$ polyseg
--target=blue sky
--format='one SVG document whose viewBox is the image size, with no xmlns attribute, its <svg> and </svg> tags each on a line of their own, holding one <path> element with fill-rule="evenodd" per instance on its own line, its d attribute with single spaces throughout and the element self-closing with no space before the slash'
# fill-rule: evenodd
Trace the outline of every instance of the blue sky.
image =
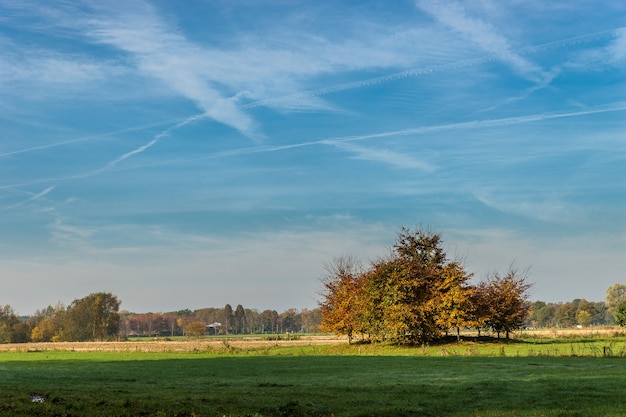
<svg viewBox="0 0 626 417">
<path fill-rule="evenodd" d="M 315 308 L 324 264 L 341 255 L 352 255 L 365 261 L 387 254 L 401 226 L 419 226 L 442 233 L 450 256 L 462 258 L 478 280 L 515 262 L 534 284 L 532 298 L 548 301 L 604 300 L 606 287 L 626 279 L 626 4 L 622 0 L 586 1 L 294 1 L 0 1 L 0 301 L 25 315 L 60 300 L 66 303 L 95 291 L 113 291 L 130 311 L 163 311 L 230 304 L 262 309 Z"/>
</svg>

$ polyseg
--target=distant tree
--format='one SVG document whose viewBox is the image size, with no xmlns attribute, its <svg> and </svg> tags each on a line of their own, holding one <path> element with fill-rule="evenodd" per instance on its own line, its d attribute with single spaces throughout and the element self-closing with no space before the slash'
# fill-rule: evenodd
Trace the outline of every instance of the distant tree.
<svg viewBox="0 0 626 417">
<path fill-rule="evenodd" d="M 193 321 L 186 324 L 186 335 L 191 336 L 198 337 L 206 334 L 206 324 L 203 322 L 197 321 Z"/>
<path fill-rule="evenodd" d="M 587 327 L 591 325 L 592 321 L 592 317 L 590 313 L 588 311 L 584 310 L 578 310 L 576 317 L 577 321 L 580 326 Z"/>
<path fill-rule="evenodd" d="M 30 339 L 34 342 L 47 342 L 60 340 L 59 336 L 62 330 L 65 311 L 65 307 L 63 303 L 59 301 L 55 306 L 50 305 L 44 309 L 38 310 L 29 318 L 28 322 L 30 329 Z"/>
<path fill-rule="evenodd" d="M 302 325 L 301 321 L 301 317 L 297 310 L 292 308 L 286 310 L 279 314 L 278 319 L 280 327 L 283 332 L 288 332 L 292 333 L 301 331 Z"/>
<path fill-rule="evenodd" d="M 616 315 L 618 307 L 626 300 L 626 284 L 615 284 L 607 288 L 606 293 L 606 305 L 609 314 L 615 321 L 617 324 L 617 317 Z"/>
<path fill-rule="evenodd" d="M 556 305 L 552 303 L 548 304 L 542 301 L 537 301 L 531 304 L 529 314 L 529 319 L 528 323 L 529 327 L 541 328 L 546 327 L 552 327 L 555 325 L 554 321 L 554 317 L 556 310 Z"/>
<path fill-rule="evenodd" d="M 27 323 L 21 320 L 10 305 L 6 305 L 4 306 L 0 306 L 0 343 L 23 343 L 29 341 L 30 333 Z"/>
<path fill-rule="evenodd" d="M 300 314 L 301 314 L 301 319 L 303 331 L 309 333 L 313 333 L 318 332 L 321 320 L 321 311 L 318 307 L 311 310 L 307 309 L 303 309 Z"/>
<path fill-rule="evenodd" d="M 63 332 L 65 340 L 74 341 L 103 340 L 113 338 L 118 334 L 119 328 L 119 308 L 120 302 L 116 296 L 110 293 L 99 292 L 101 293 L 93 293 L 81 299 L 74 300 L 68 307 L 65 316 Z"/>
<path fill-rule="evenodd" d="M 278 317 L 279 315 L 277 311 L 273 310 L 264 310 L 261 314 L 262 332 L 267 333 L 271 333 L 278 332 Z"/>
<path fill-rule="evenodd" d="M 245 310 L 241 304 L 237 305 L 237 306 L 233 315 L 233 323 L 234 333 L 239 334 L 246 333 L 247 325 Z"/>
<path fill-rule="evenodd" d="M 221 321 L 222 325 L 222 329 L 227 335 L 233 331 L 234 319 L 234 315 L 233 310 L 230 304 L 226 304 L 223 310 L 222 315 Z"/>
<path fill-rule="evenodd" d="M 600 319 L 598 310 L 596 308 L 595 304 L 587 301 L 585 299 L 581 299 L 578 304 L 578 307 L 576 315 L 577 323 L 583 327 L 587 327 L 593 324 L 599 324 Z"/>
<path fill-rule="evenodd" d="M 622 327 L 626 327 L 626 301 L 624 301 L 619 305 L 617 307 L 615 313 L 615 323 Z"/>
<path fill-rule="evenodd" d="M 528 315 L 530 307 L 528 300 L 529 295 L 528 292 L 532 285 L 527 282 L 526 273 L 520 274 L 517 269 L 511 266 L 505 275 L 494 273 L 479 287 L 479 291 L 484 292 L 483 298 L 488 300 L 488 308 L 486 324 L 494 330 L 500 338 L 501 332 L 504 332 L 508 340 L 510 332 L 518 329 L 522 327 Z"/>
<path fill-rule="evenodd" d="M 555 313 L 554 319 L 557 326 L 561 328 L 565 328 L 572 327 L 576 324 L 577 303 L 573 302 L 567 302 L 559 305 Z"/>
</svg>

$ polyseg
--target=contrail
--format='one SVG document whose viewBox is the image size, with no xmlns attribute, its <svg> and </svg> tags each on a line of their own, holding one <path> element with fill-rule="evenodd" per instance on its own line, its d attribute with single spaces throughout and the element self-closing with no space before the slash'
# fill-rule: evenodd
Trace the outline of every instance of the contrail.
<svg viewBox="0 0 626 417">
<path fill-rule="evenodd" d="M 497 119 L 476 120 L 465 122 L 428 126 L 424 126 L 393 131 L 389 131 L 362 135 L 331 138 L 285 145 L 242 148 L 206 155 L 198 159 L 210 158 L 210 159 L 248 154 L 274 152 L 279 151 L 311 146 L 324 145 L 337 146 L 342 143 L 375 139 L 379 139 L 396 136 L 420 135 L 440 131 L 464 129 L 476 129 L 521 124 L 553 119 L 573 117 L 626 110 L 626 101 L 623 101 L 577 111 L 554 113 L 545 113 Z"/>
<path fill-rule="evenodd" d="M 33 201 L 38 200 L 45 196 L 56 188 L 56 187 L 57 186 L 53 185 L 36 194 L 33 194 L 29 192 L 23 191 L 22 192 L 26 194 L 31 194 L 31 196 L 27 199 L 23 201 L 3 208 L 2 210 L 7 210 L 19 207 Z"/>
<path fill-rule="evenodd" d="M 242 106 L 241 109 L 249 109 L 261 107 L 268 107 L 295 99 L 322 96 L 344 91 L 366 87 L 410 77 L 416 77 L 457 70 L 499 60 L 497 54 L 491 54 L 480 57 L 462 60 L 450 63 L 410 69 L 403 71 L 384 75 L 368 79 L 345 83 L 313 90 L 304 91 L 280 97 L 255 101 Z M 621 28 L 608 30 L 586 34 L 541 44 L 518 48 L 520 54 L 534 53 L 558 49 L 573 44 L 579 44 L 590 42 L 609 37 L 617 37 Z"/>
<path fill-rule="evenodd" d="M 216 159 L 249 154 L 275 152 L 312 146 L 324 145 L 331 146 L 338 146 L 342 143 L 386 138 L 396 136 L 420 135 L 432 132 L 463 129 L 476 129 L 521 124 L 553 119 L 581 116 L 626 110 L 626 101 L 623 101 L 587 109 L 576 111 L 553 113 L 545 113 L 497 119 L 477 120 L 457 123 L 418 127 L 392 131 L 381 132 L 363 135 L 336 137 L 284 145 L 248 147 L 213 153 L 191 158 L 157 162 L 152 164 L 147 164 L 140 167 L 168 165 L 193 160 Z M 21 187 L 53 182 L 59 182 L 80 179 L 98 175 L 111 168 L 121 169 L 115 165 L 124 155 L 133 154 L 134 150 L 125 154 L 101 168 L 63 177 L 47 178 L 38 179 L 18 184 L 0 186 L 0 190 L 13 189 Z M 201 115 L 187 119 L 186 123 L 205 117 Z M 147 144 L 139 148 L 147 149 L 148 145 L 153 146 L 154 139 Z M 50 187 L 40 194 L 49 192 L 55 187 Z M 137 166 L 128 169 L 134 169 L 141 168 Z"/>
<path fill-rule="evenodd" d="M 135 126 L 105 133 L 94 135 L 47 144 L 26 148 L 0 153 L 0 158 L 10 156 L 58 147 L 76 143 L 78 143 L 96 140 L 120 134 L 144 130 L 154 127 L 158 127 L 186 120 L 181 118 L 177 118 L 148 124 Z"/>
<path fill-rule="evenodd" d="M 115 166 L 121 162 L 133 156 L 141 153 L 155 145 L 163 138 L 169 136 L 171 132 L 183 127 L 188 124 L 200 119 L 207 117 L 205 113 L 201 115 L 195 115 L 187 118 L 173 126 L 163 131 L 158 134 L 151 140 L 147 143 L 131 151 L 125 153 L 114 160 L 110 162 L 100 169 L 102 171 L 106 170 Z"/>
<path fill-rule="evenodd" d="M 486 56 L 458 61 L 451 63 L 419 68 L 414 68 L 399 72 L 363 80 L 340 84 L 313 90 L 304 91 L 284 96 L 256 101 L 240 106 L 241 109 L 250 109 L 262 107 L 267 107 L 294 99 L 321 96 L 349 90 L 372 86 L 383 83 L 410 77 L 415 77 L 449 71 L 457 70 L 497 60 L 496 55 L 486 55 Z M 0 158 L 25 153 L 63 146 L 71 144 L 96 140 L 120 134 L 148 129 L 174 123 L 178 123 L 167 131 L 168 133 L 191 122 L 208 116 L 204 113 L 187 118 L 178 118 L 132 127 L 90 136 L 0 153 Z M 608 30 L 586 34 L 542 44 L 519 48 L 519 53 L 534 53 L 556 49 L 573 44 L 586 43 L 608 37 L 615 37 L 622 28 Z M 135 154 L 131 152 L 121 156 L 118 162 L 113 161 L 107 165 L 111 166 Z M 139 153 L 156 144 L 150 141 Z"/>
</svg>

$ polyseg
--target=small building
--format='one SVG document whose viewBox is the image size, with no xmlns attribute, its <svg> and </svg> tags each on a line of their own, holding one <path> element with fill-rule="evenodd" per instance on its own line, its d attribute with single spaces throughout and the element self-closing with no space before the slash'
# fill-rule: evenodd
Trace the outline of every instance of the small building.
<svg viewBox="0 0 626 417">
<path fill-rule="evenodd" d="M 221 328 L 221 323 L 217 322 L 215 322 L 210 324 L 209 324 L 205 327 L 207 327 L 207 331 L 209 335 L 218 335 Z"/>
</svg>

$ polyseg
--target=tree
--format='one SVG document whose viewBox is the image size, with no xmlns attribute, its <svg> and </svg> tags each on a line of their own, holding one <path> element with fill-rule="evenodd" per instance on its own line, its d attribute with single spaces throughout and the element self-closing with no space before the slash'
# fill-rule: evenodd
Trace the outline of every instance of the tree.
<svg viewBox="0 0 626 417">
<path fill-rule="evenodd" d="M 66 340 L 73 341 L 102 340 L 110 339 L 118 334 L 119 328 L 119 308 L 120 302 L 114 294 L 100 292 L 98 293 L 93 293 L 81 299 L 74 300 L 68 307 L 65 315 L 64 326 L 64 336 Z"/>
<path fill-rule="evenodd" d="M 573 302 L 568 302 L 566 303 L 560 304 L 555 313 L 554 319 L 558 327 L 565 328 L 574 326 L 576 322 L 577 304 Z"/>
<path fill-rule="evenodd" d="M 319 308 L 316 308 L 311 310 L 307 309 L 303 309 L 300 314 L 301 316 L 302 328 L 305 333 L 314 333 L 318 331 L 321 320 L 321 312 Z"/>
<path fill-rule="evenodd" d="M 283 332 L 288 332 L 293 333 L 301 331 L 302 327 L 301 316 L 295 308 L 291 308 L 284 311 L 279 315 L 278 319 L 281 328 Z"/>
<path fill-rule="evenodd" d="M 28 325 L 21 320 L 10 305 L 6 305 L 0 308 L 0 343 L 23 343 L 29 341 L 29 332 Z"/>
<path fill-rule="evenodd" d="M 452 327 L 462 327 L 473 317 L 468 311 L 473 290 L 465 284 L 472 275 L 465 272 L 460 263 L 447 261 L 440 234 L 402 228 L 389 256 L 373 262 L 369 270 L 363 271 L 358 263 L 351 258 L 339 258 L 327 269 L 329 273 L 324 282 L 323 300 L 320 304 L 322 316 L 322 330 L 345 335 L 351 340 L 356 335 L 366 336 L 371 340 L 390 340 L 399 344 L 418 344 L 427 343 L 441 337 Z"/>
<path fill-rule="evenodd" d="M 592 316 L 591 315 L 588 311 L 584 310 L 578 310 L 578 312 L 576 316 L 577 323 L 581 326 L 583 327 L 587 327 L 591 325 L 592 320 Z"/>
<path fill-rule="evenodd" d="M 618 306 L 617 307 L 615 313 L 615 323 L 622 327 L 626 327 L 626 301 L 624 301 Z"/>
<path fill-rule="evenodd" d="M 457 340 L 460 340 L 460 328 L 466 326 L 475 324 L 471 306 L 471 298 L 476 290 L 472 287 L 465 284 L 471 278 L 472 274 L 468 274 L 458 262 L 451 262 L 444 266 L 441 274 L 442 280 L 439 285 L 440 294 L 435 302 L 438 304 L 440 312 L 437 316 L 437 323 L 441 329 L 447 329 L 456 328 L 457 332 Z"/>
<path fill-rule="evenodd" d="M 361 268 L 358 262 L 353 257 L 341 257 L 326 266 L 327 275 L 322 282 L 324 287 L 322 295 L 325 299 L 320 302 L 321 320 L 320 329 L 325 332 L 331 332 L 348 337 L 349 343 L 353 339 L 355 332 L 359 330 L 358 317 L 360 310 L 357 300 L 360 296 L 359 286 L 362 275 Z"/>
<path fill-rule="evenodd" d="M 587 327 L 593 324 L 599 324 L 600 319 L 598 311 L 593 303 L 589 302 L 584 299 L 581 299 L 578 304 L 578 307 L 576 315 L 577 323 L 583 327 Z"/>
<path fill-rule="evenodd" d="M 274 310 L 264 310 L 261 314 L 262 332 L 266 333 L 267 332 L 271 333 L 274 332 L 278 332 L 277 326 L 278 322 L 278 312 Z"/>
<path fill-rule="evenodd" d="M 223 310 L 221 322 L 222 324 L 222 328 L 226 334 L 228 334 L 233 330 L 234 318 L 233 310 L 231 305 L 230 304 L 226 304 Z"/>
<path fill-rule="evenodd" d="M 526 281 L 526 274 L 521 274 L 512 265 L 506 274 L 502 276 L 496 272 L 489 277 L 487 281 L 480 284 L 478 290 L 484 293 L 483 298 L 487 300 L 486 324 L 492 328 L 497 334 L 499 339 L 501 333 L 505 332 L 507 340 L 509 337 L 509 333 L 522 327 L 529 313 L 530 305 L 528 302 L 528 292 L 531 287 Z"/>
<path fill-rule="evenodd" d="M 31 340 L 34 342 L 38 342 L 63 341 L 63 325 L 65 317 L 65 307 L 60 301 L 54 307 L 50 305 L 46 309 L 36 312 L 33 318 L 31 334 Z"/>
<path fill-rule="evenodd" d="M 198 337 L 203 335 L 206 334 L 206 325 L 204 322 L 198 321 L 193 321 L 186 324 L 186 333 L 189 337 L 190 336 Z"/>
<path fill-rule="evenodd" d="M 233 324 L 234 330 L 236 334 L 241 334 L 246 332 L 247 323 L 246 318 L 245 310 L 241 304 L 238 304 L 233 315 Z"/>
<path fill-rule="evenodd" d="M 400 343 L 418 344 L 427 343 L 441 337 L 449 328 L 462 326 L 470 317 L 461 312 L 467 307 L 470 291 L 465 285 L 472 275 L 465 272 L 460 263 L 448 261 L 443 247 L 443 242 L 440 234 L 427 232 L 420 229 L 413 231 L 403 227 L 394 248 L 394 255 L 391 260 L 386 278 L 389 292 L 384 311 L 384 322 L 391 324 L 391 338 Z"/>
<path fill-rule="evenodd" d="M 606 293 L 606 306 L 610 315 L 617 321 L 617 317 L 616 315 L 618 307 L 626 300 L 626 285 L 622 284 L 615 284 L 607 288 Z"/>
</svg>

